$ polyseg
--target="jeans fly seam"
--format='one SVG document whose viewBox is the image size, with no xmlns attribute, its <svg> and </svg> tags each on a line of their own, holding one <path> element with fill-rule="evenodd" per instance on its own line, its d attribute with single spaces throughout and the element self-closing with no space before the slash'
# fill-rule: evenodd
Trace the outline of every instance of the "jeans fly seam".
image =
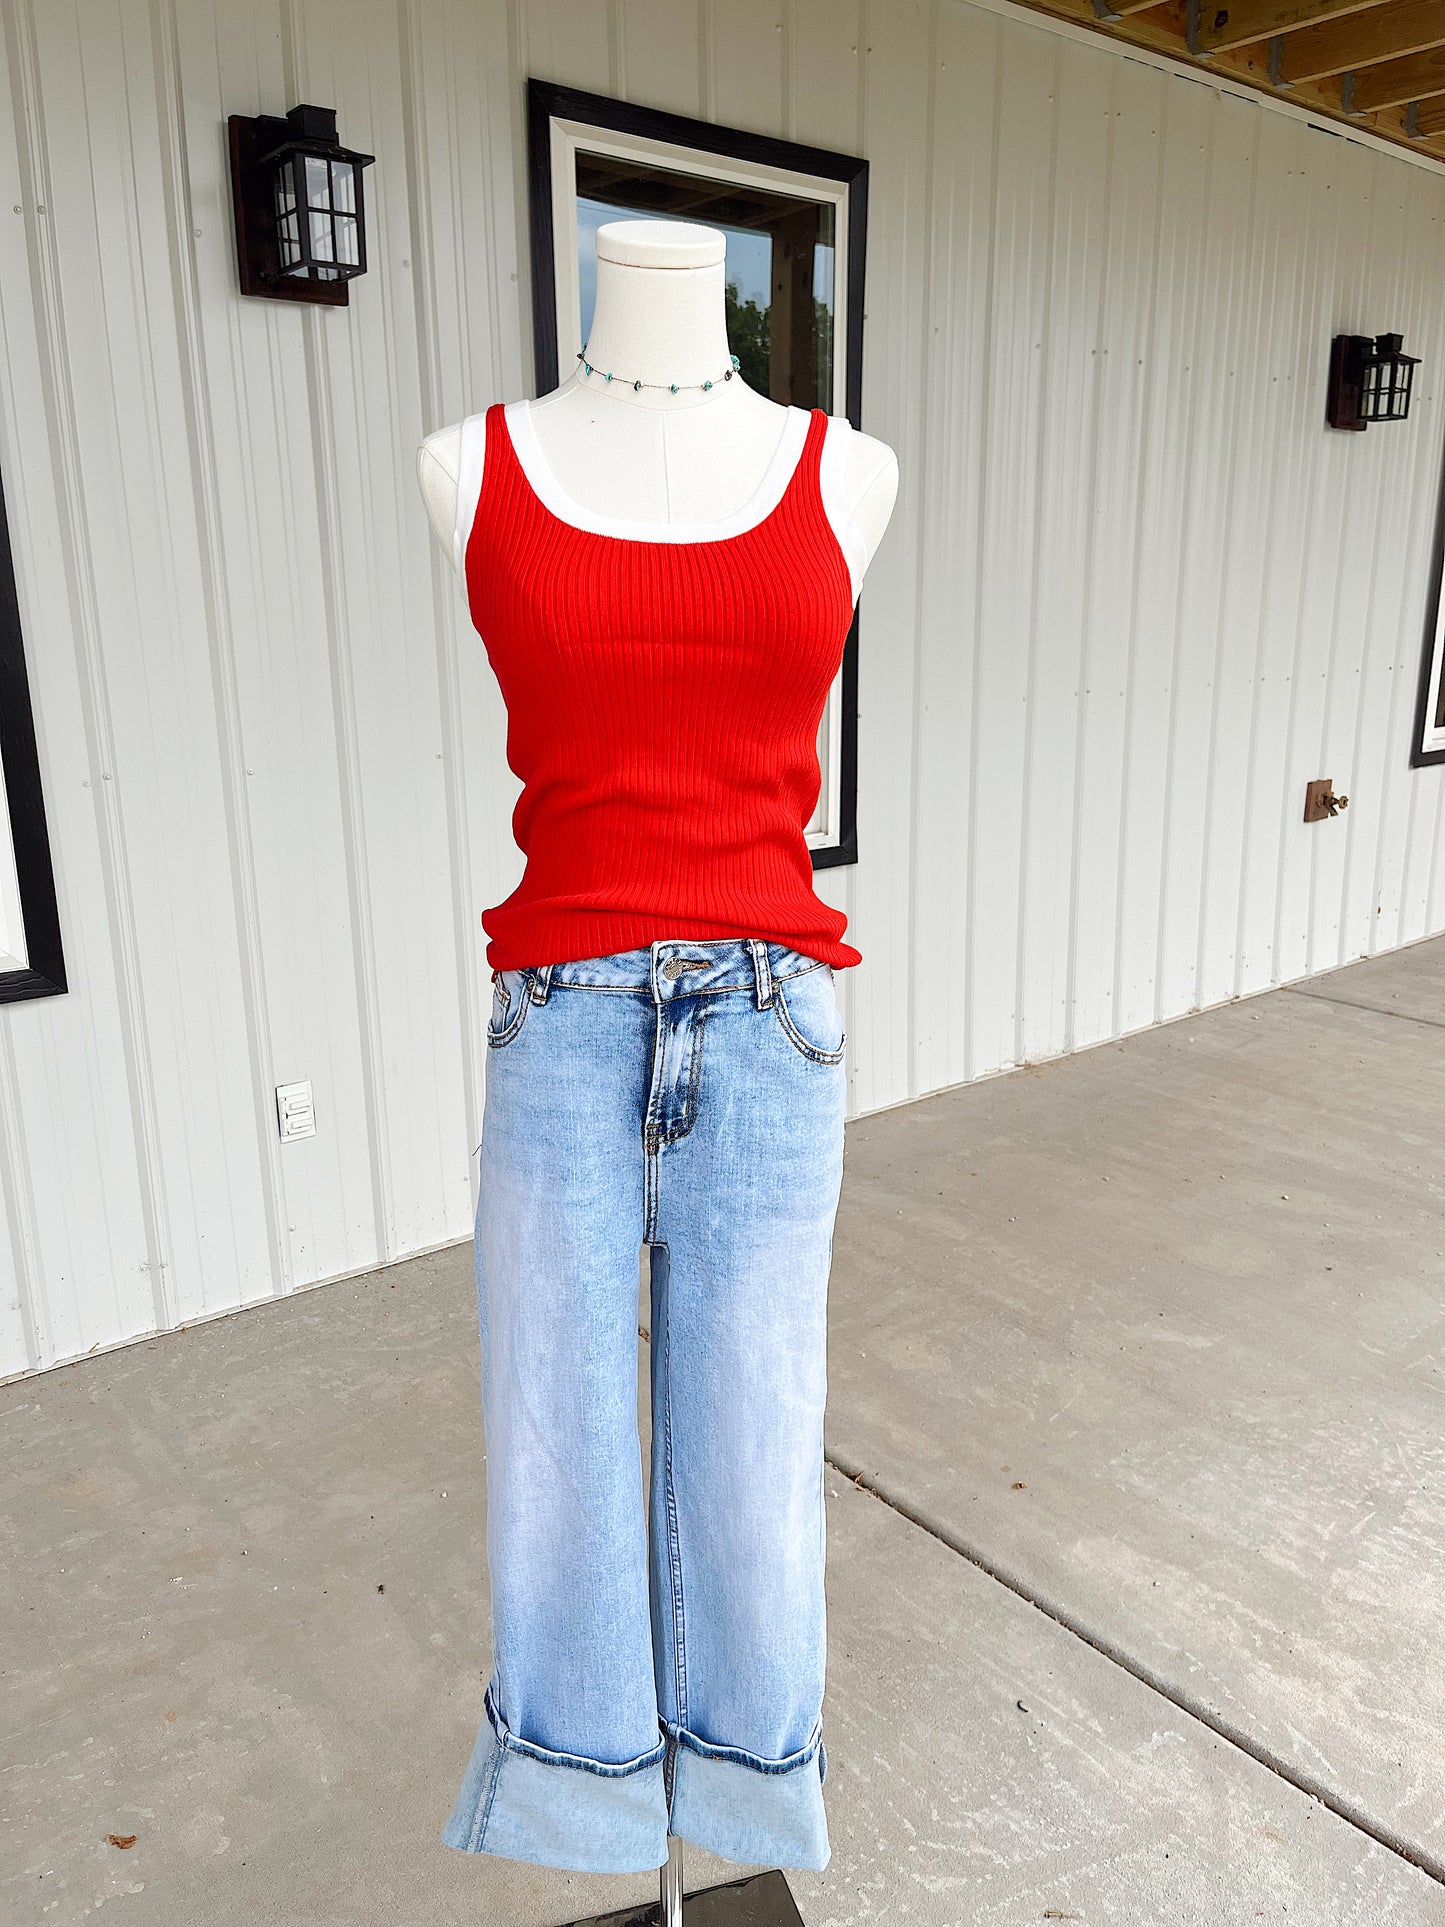
<svg viewBox="0 0 1445 1927">
<path fill-rule="evenodd" d="M 688 1085 L 684 1099 L 681 1124 L 674 1129 L 656 1134 L 658 1144 L 673 1142 L 688 1134 L 696 1120 L 697 1096 L 700 1080 L 703 1035 L 708 1008 L 702 1005 L 695 1014 L 692 1030 Z"/>
<path fill-rule="evenodd" d="M 651 1243 L 656 1228 L 658 1203 L 658 1141 L 655 1118 L 660 1107 L 661 1075 L 665 1060 L 664 1015 L 661 1003 L 655 1005 L 654 1041 L 650 1085 L 643 1123 L 643 1134 L 645 1161 L 645 1205 L 644 1236 Z"/>
</svg>

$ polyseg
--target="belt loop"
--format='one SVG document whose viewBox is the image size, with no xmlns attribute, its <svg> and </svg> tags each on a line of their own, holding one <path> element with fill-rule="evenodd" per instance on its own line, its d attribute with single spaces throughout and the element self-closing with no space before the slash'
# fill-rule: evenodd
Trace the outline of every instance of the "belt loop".
<svg viewBox="0 0 1445 1927">
<path fill-rule="evenodd" d="M 759 1009 L 769 1008 L 773 1000 L 773 982 L 766 941 L 749 937 L 748 942 L 754 963 L 756 984 L 756 1004 Z"/>
<path fill-rule="evenodd" d="M 530 974 L 532 978 L 531 993 L 532 999 L 540 1004 L 547 1002 L 555 964 L 550 962 L 539 967 L 533 967 Z"/>
</svg>

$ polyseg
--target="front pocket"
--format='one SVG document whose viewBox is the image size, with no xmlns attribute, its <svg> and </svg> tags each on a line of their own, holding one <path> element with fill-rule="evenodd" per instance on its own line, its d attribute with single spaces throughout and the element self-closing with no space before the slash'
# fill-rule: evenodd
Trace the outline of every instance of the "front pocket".
<svg viewBox="0 0 1445 1927">
<path fill-rule="evenodd" d="M 838 1064 L 845 1054 L 846 1038 L 841 1011 L 838 1004 L 833 970 L 825 963 L 775 981 L 773 1006 L 784 1034 L 797 1052 L 813 1061 L 825 1064 Z"/>
<path fill-rule="evenodd" d="M 492 1006 L 487 1028 L 487 1041 L 490 1048 L 500 1048 L 511 1042 L 524 1023 L 531 1000 L 530 971 L 520 968 L 508 968 L 494 972 Z"/>
</svg>

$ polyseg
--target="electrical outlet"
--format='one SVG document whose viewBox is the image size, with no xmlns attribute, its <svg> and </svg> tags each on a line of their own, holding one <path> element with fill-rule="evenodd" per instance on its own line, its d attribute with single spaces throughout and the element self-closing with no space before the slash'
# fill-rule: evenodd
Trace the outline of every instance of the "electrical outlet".
<svg viewBox="0 0 1445 1927">
<path fill-rule="evenodd" d="M 283 1142 L 317 1135 L 312 1088 L 309 1080 L 275 1087 L 280 1135 Z"/>
</svg>

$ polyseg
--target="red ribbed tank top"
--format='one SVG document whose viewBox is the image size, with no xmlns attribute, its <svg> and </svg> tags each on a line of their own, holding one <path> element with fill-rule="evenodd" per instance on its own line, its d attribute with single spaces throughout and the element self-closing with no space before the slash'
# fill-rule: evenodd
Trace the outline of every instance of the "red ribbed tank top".
<svg viewBox="0 0 1445 1927">
<path fill-rule="evenodd" d="M 607 954 L 672 938 L 760 937 L 843 967 L 861 962 L 861 952 L 841 939 L 848 919 L 816 896 L 805 828 L 821 789 L 817 734 L 851 621 L 854 596 L 849 564 L 826 511 L 819 477 L 827 411 L 811 408 L 801 453 L 774 504 L 735 534 L 670 540 L 612 534 L 580 526 L 545 503 L 518 455 L 504 403 L 485 410 L 480 488 L 470 526 L 460 530 L 468 606 L 507 705 L 507 763 L 524 784 L 511 823 L 526 869 L 514 892 L 481 914 L 493 970 Z M 534 475 L 541 459 L 528 441 Z"/>
</svg>

